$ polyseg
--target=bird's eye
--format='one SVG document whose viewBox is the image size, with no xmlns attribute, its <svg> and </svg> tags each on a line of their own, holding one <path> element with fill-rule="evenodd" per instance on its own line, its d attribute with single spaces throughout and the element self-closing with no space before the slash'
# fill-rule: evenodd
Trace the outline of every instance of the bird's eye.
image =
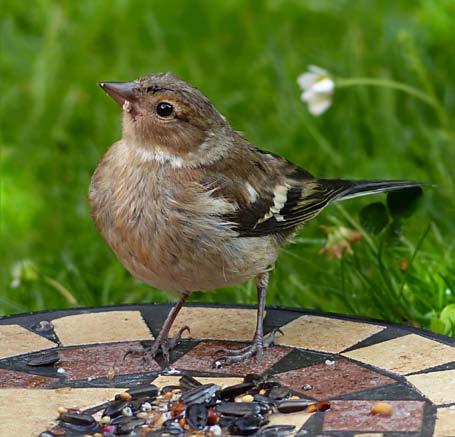
<svg viewBox="0 0 455 437">
<path fill-rule="evenodd" d="M 166 102 L 161 102 L 157 105 L 156 110 L 157 114 L 161 117 L 168 117 L 173 114 L 174 109 L 172 105 L 170 103 Z"/>
</svg>

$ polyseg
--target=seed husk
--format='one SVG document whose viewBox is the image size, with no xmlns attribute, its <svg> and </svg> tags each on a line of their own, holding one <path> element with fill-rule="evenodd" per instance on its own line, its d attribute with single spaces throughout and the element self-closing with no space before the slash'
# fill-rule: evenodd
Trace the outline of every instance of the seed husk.
<svg viewBox="0 0 455 437">
<path fill-rule="evenodd" d="M 54 351 L 49 353 L 41 354 L 27 361 L 27 366 L 36 367 L 49 366 L 54 364 L 59 361 L 59 356 L 57 352 Z"/>
<path fill-rule="evenodd" d="M 207 424 L 208 420 L 208 409 L 206 405 L 202 404 L 193 404 L 188 406 L 186 410 L 185 415 L 187 421 L 191 428 L 198 430 L 202 430 Z"/>
</svg>

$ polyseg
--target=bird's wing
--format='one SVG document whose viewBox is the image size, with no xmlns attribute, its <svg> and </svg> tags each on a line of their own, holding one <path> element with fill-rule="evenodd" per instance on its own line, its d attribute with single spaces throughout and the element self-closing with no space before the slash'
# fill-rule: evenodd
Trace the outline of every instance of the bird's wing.
<svg viewBox="0 0 455 437">
<path fill-rule="evenodd" d="M 233 212 L 223 215 L 223 220 L 229 222 L 240 237 L 257 237 L 271 235 L 286 237 L 300 225 L 312 218 L 331 202 L 376 193 L 404 189 L 420 189 L 421 183 L 413 181 L 363 180 L 358 181 L 338 179 L 317 179 L 305 170 L 279 156 L 250 147 L 248 156 L 240 155 L 224 162 L 225 168 L 221 171 L 223 183 L 216 182 L 218 194 L 235 205 Z"/>
<path fill-rule="evenodd" d="M 274 234 L 287 234 L 322 210 L 336 194 L 336 190 L 322 184 L 307 171 L 276 155 L 256 149 L 254 149 L 249 156 L 235 162 L 235 157 L 229 162 L 224 162 L 224 167 L 221 171 L 213 173 L 206 179 L 210 186 L 216 186 L 215 195 L 219 195 L 235 204 L 235 210 L 228 214 L 223 215 L 223 220 L 232 223 L 232 227 L 240 237 L 256 237 Z"/>
</svg>

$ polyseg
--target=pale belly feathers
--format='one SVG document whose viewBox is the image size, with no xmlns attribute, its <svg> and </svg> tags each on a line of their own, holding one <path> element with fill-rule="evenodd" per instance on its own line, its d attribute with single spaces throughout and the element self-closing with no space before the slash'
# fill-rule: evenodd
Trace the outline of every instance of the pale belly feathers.
<svg viewBox="0 0 455 437">
<path fill-rule="evenodd" d="M 119 165 L 100 165 L 93 176 L 89 193 L 92 215 L 99 230 L 119 259 L 132 275 L 159 289 L 173 291 L 209 290 L 240 283 L 270 268 L 276 260 L 279 246 L 273 237 L 255 237 L 239 238 L 229 225 L 220 220 L 219 215 L 232 211 L 232 205 L 221 198 L 212 196 L 210 192 L 196 191 L 190 183 L 174 180 L 171 185 L 165 168 L 154 166 L 136 168 L 130 159 L 128 166 L 122 165 L 119 159 Z M 101 161 L 118 159 L 118 153 L 113 158 L 110 150 Z M 112 147 L 121 147 L 120 143 Z"/>
</svg>

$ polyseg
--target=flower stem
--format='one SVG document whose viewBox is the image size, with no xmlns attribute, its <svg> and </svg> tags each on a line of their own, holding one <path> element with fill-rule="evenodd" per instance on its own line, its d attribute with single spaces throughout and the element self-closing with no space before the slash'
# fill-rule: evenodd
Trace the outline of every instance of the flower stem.
<svg viewBox="0 0 455 437">
<path fill-rule="evenodd" d="M 44 276 L 43 278 L 44 282 L 45 282 L 52 287 L 57 291 L 72 305 L 78 305 L 78 302 L 71 292 L 60 283 L 52 278 L 48 277 L 49 276 Z"/>
<path fill-rule="evenodd" d="M 419 99 L 433 107 L 440 112 L 443 113 L 443 109 L 437 100 L 433 97 L 407 84 L 387 79 L 375 78 L 367 78 L 359 77 L 357 78 L 344 78 L 336 79 L 335 83 L 337 88 L 360 85 L 372 86 L 376 86 L 388 88 L 402 91 Z"/>
</svg>

